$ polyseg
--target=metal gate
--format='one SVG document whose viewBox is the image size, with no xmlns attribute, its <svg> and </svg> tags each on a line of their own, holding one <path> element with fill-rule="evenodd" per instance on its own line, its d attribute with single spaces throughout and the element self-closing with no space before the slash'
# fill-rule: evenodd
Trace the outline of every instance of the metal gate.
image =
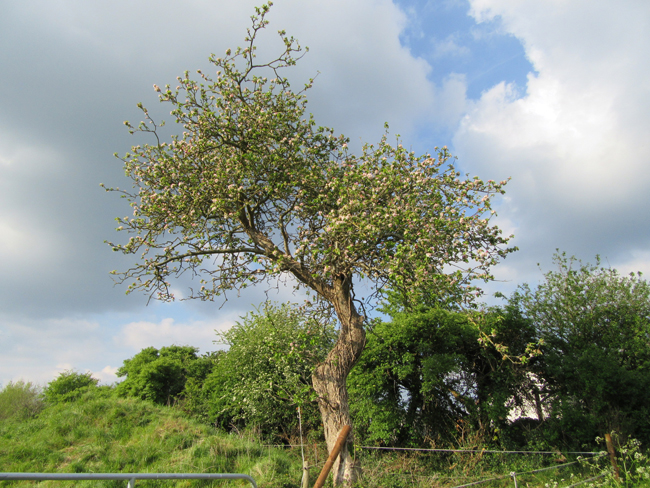
<svg viewBox="0 0 650 488">
<path fill-rule="evenodd" d="M 251 476 L 243 474 L 221 473 L 223 474 L 206 473 L 195 474 L 179 473 L 99 473 L 0 473 L 0 481 L 7 480 L 124 480 L 128 482 L 127 488 L 134 488 L 136 479 L 209 479 L 213 480 L 226 479 L 243 479 L 249 481 L 253 488 L 257 488 L 256 482 Z"/>
</svg>

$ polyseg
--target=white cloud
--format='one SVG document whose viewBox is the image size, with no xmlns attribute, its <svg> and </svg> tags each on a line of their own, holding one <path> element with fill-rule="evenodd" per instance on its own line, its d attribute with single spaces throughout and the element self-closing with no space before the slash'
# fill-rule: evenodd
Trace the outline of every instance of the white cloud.
<svg viewBox="0 0 650 488">
<path fill-rule="evenodd" d="M 142 321 L 128 323 L 122 327 L 120 331 L 113 339 L 114 344 L 125 345 L 137 352 L 146 347 L 159 347 L 174 345 L 187 345 L 199 347 L 202 353 L 219 348 L 212 343 L 215 339 L 215 330 L 223 331 L 234 325 L 234 320 L 221 320 L 212 322 L 202 321 L 195 321 L 188 323 L 176 323 L 173 318 L 165 318 L 158 322 Z"/>
<path fill-rule="evenodd" d="M 467 83 L 464 75 L 453 73 L 446 77 L 441 86 L 436 88 L 436 95 L 431 110 L 437 114 L 432 125 L 442 127 L 456 127 L 462 117 L 466 112 L 468 105 L 466 94 L 467 88 Z"/>
<path fill-rule="evenodd" d="M 511 202 L 500 205 L 499 214 L 516 225 L 517 243 L 523 251 L 508 260 L 522 264 L 518 279 L 530 275 L 536 261 L 547 261 L 556 246 L 587 260 L 598 252 L 623 262 L 636 249 L 647 250 L 649 233 L 647 209 L 650 199 L 647 189 L 650 184 L 650 146 L 647 142 L 650 124 L 647 114 L 650 107 L 650 66 L 646 61 L 650 55 L 650 38 L 645 34 L 650 13 L 650 5 L 632 1 L 618 2 L 615 9 L 605 1 L 547 2 L 525 2 L 514 0 L 473 0 L 471 12 L 479 22 L 500 18 L 504 30 L 520 39 L 537 73 L 529 74 L 526 92 L 522 97 L 513 86 L 502 83 L 485 92 L 467 111 L 454 138 L 454 145 L 461 161 L 484 178 L 502 179 L 508 176 L 513 178 L 507 189 Z"/>
<path fill-rule="evenodd" d="M 152 346 L 158 348 L 175 344 L 195 346 L 203 353 L 223 347 L 212 343 L 216 339 L 215 330 L 224 331 L 235 323 L 238 311 L 215 314 L 215 320 L 176 320 L 172 319 L 128 321 L 124 323 L 124 316 L 110 316 L 95 320 L 69 318 L 61 319 L 30 319 L 23 317 L 0 316 L 0 343 L 3 347 L 0 359 L 0 385 L 23 379 L 43 385 L 55 378 L 60 373 L 67 370 L 91 373 L 103 383 L 108 384 L 115 382 L 117 378 L 115 374 L 125 359 L 130 358 L 144 348 Z"/>
<path fill-rule="evenodd" d="M 90 369 L 89 364 L 99 356 L 110 356 L 110 349 L 103 340 L 99 324 L 96 322 L 82 319 L 37 319 L 31 320 L 24 317 L 17 318 L 4 315 L 0 317 L 2 325 L 0 332 L 0 342 L 3 346 L 0 362 L 0 383 L 5 384 L 9 381 L 23 379 L 44 384 L 55 378 L 62 371 L 73 369 L 84 372 Z"/>
<path fill-rule="evenodd" d="M 94 371 L 90 373 L 92 373 L 92 377 L 96 378 L 100 380 L 100 384 L 112 384 L 120 380 L 117 376 L 118 367 L 114 367 L 107 365 L 99 371 Z"/>
</svg>

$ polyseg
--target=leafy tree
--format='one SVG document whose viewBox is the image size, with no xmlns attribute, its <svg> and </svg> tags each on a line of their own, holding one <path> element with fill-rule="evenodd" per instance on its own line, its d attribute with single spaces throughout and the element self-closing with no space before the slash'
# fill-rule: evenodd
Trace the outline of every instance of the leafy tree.
<svg viewBox="0 0 650 488">
<path fill-rule="evenodd" d="M 187 382 L 192 381 L 201 383 L 210 371 L 213 365 L 210 355 L 202 357 L 198 356 L 198 348 L 187 346 L 179 346 L 173 345 L 159 349 L 152 347 L 146 348 L 132 358 L 125 360 L 123 366 L 118 369 L 117 376 L 127 378 L 116 386 L 117 395 L 136 397 L 149 400 L 159 404 L 170 404 L 180 399 L 184 394 Z"/>
<path fill-rule="evenodd" d="M 256 40 L 265 25 L 269 4 L 257 8 L 243 48 L 226 51 L 225 57 L 210 57 L 217 70 L 215 79 L 199 71 L 200 81 L 191 80 L 187 71 L 175 89 L 154 87 L 185 131 L 167 143 L 159 139 L 158 126 L 141 103 L 145 120 L 137 128 L 126 122 L 129 131 L 141 131 L 155 136 L 154 145 L 135 146 L 123 159 L 127 176 L 133 180 L 134 191 L 119 190 L 133 207 L 133 217 L 119 218 L 119 229 L 133 234 L 126 244 L 109 243 L 116 251 L 141 255 L 138 264 L 122 273 L 115 273 L 119 282 L 130 282 L 128 291 L 141 290 L 160 300 L 174 300 L 170 279 L 185 274 L 200 277 L 200 286 L 190 290 L 188 297 L 210 300 L 227 292 L 288 274 L 334 309 L 340 323 L 337 341 L 312 378 L 318 394 L 328 448 L 332 448 L 343 425 L 351 424 L 345 380 L 365 345 L 364 317 L 354 293 L 354 283 L 367 277 L 376 290 L 386 284 L 405 291 L 414 283 L 428 283 L 437 290 L 458 289 L 467 297 L 473 296 L 472 279 L 491 280 L 489 268 L 510 251 L 498 227 L 490 225 L 490 200 L 506 184 L 466 177 L 456 171 L 446 147 L 420 157 L 384 137 L 375 145 L 365 145 L 360 155 L 351 154 L 345 136 L 335 137 L 332 129 L 317 126 L 312 116 L 307 116 L 305 91 L 312 86 L 312 79 L 297 93 L 281 73 L 283 68 L 293 66 L 302 54 L 298 42 L 280 31 L 285 51 L 269 63 L 256 61 Z M 354 480 L 353 460 L 345 449 L 333 469 L 335 484 Z M 374 294 L 365 303 L 373 304 Z"/>
<path fill-rule="evenodd" d="M 523 284 L 510 300 L 511 306 L 518 308 L 535 326 L 537 335 L 542 341 L 543 359 L 538 368 L 546 394 L 550 395 L 551 421 L 565 441 L 576 445 L 593 440 L 597 435 L 614 430 L 650 440 L 650 309 L 650 285 L 637 274 L 622 276 L 614 269 L 601 267 L 598 256 L 595 265 L 585 264 L 562 253 L 553 257 L 558 270 L 546 273 L 544 281 L 535 289 Z"/>
<path fill-rule="evenodd" d="M 389 445 L 420 445 L 425 440 L 449 440 L 448 435 L 453 429 L 458 419 L 467 414 L 463 404 L 466 397 L 469 401 L 471 384 L 466 381 L 471 367 L 470 358 L 479 347 L 477 330 L 465 315 L 438 309 L 396 314 L 392 321 L 376 324 L 368 335 L 368 343 L 358 363 L 353 369 L 348 379 L 351 399 L 351 406 L 358 428 L 365 432 L 368 441 Z"/>
<path fill-rule="evenodd" d="M 472 376 L 475 386 L 475 399 L 472 419 L 478 431 L 491 441 L 498 441 L 502 446 L 516 444 L 520 447 L 526 444 L 526 439 L 522 440 L 517 438 L 519 427 L 510 425 L 508 418 L 512 416 L 514 410 L 525 411 L 540 398 L 535 376 L 531 375 L 539 361 L 540 352 L 537 346 L 535 330 L 530 321 L 523 317 L 519 310 L 508 305 L 504 307 L 491 307 L 476 317 L 475 321 L 480 345 L 476 355 L 472 357 Z"/>
<path fill-rule="evenodd" d="M 358 425 L 370 441 L 388 445 L 421 445 L 426 441 L 438 444 L 454 441 L 455 429 L 460 425 L 470 426 L 485 439 L 491 440 L 505 425 L 511 399 L 519 393 L 521 363 L 518 359 L 504 360 L 504 354 L 518 357 L 525 353 L 527 345 L 533 338 L 532 330 L 500 308 L 479 312 L 461 312 L 442 309 L 422 307 L 418 310 L 391 311 L 392 321 L 376 324 L 368 336 L 368 343 L 359 361 L 348 378 L 351 400 L 351 407 Z"/>
<path fill-rule="evenodd" d="M 257 427 L 264 435 L 279 435 L 285 438 L 296 435 L 299 428 L 296 408 L 301 407 L 304 431 L 321 427 L 318 408 L 314 399 L 312 383 L 312 373 L 317 364 L 325 358 L 335 339 L 335 331 L 332 323 L 317 320 L 311 315 L 306 315 L 303 309 L 287 304 L 277 306 L 266 303 L 262 309 L 248 314 L 227 331 L 220 334 L 219 341 L 230 348 L 219 356 L 214 369 L 203 385 L 205 404 L 210 407 L 209 420 L 221 426 Z"/>
<path fill-rule="evenodd" d="M 43 391 L 44 396 L 47 401 L 51 403 L 59 403 L 73 401 L 77 399 L 84 393 L 90 389 L 96 387 L 99 381 L 98 379 L 92 377 L 91 372 L 81 373 L 72 370 L 68 370 L 59 374 L 59 376 L 50 382 L 48 384 Z"/>
</svg>

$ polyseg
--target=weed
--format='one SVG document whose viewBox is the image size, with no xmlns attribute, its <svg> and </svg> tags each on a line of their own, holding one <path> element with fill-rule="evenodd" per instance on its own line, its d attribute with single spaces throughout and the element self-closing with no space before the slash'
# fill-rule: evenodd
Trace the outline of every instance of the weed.
<svg viewBox="0 0 650 488">
<path fill-rule="evenodd" d="M 592 465 L 592 470 L 595 476 L 600 476 L 600 478 L 592 483 L 592 486 L 635 488 L 640 487 L 650 487 L 650 459 L 648 455 L 641 450 L 641 443 L 635 439 L 629 439 L 622 445 L 618 445 L 616 458 L 619 474 L 618 477 L 613 468 L 609 462 L 609 458 L 606 452 L 602 452 L 601 463 Z M 618 444 L 620 439 L 616 432 L 611 433 L 614 444 Z M 601 444 L 605 441 L 601 438 L 597 438 L 596 441 Z"/>
</svg>

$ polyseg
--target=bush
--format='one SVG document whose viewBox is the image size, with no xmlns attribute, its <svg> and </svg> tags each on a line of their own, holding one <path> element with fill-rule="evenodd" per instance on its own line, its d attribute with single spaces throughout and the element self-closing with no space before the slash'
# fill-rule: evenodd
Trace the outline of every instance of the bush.
<svg viewBox="0 0 650 488">
<path fill-rule="evenodd" d="M 162 405 L 175 403 L 184 397 L 187 384 L 201 384 L 212 368 L 213 362 L 210 355 L 198 356 L 198 347 L 172 345 L 159 350 L 153 347 L 146 348 L 132 358 L 125 360 L 123 365 L 117 372 L 117 377 L 127 377 L 124 381 L 117 385 L 116 390 L 119 396 L 137 397 L 145 400 L 149 400 Z"/>
<path fill-rule="evenodd" d="M 545 407 L 549 414 L 545 430 L 555 432 L 556 439 L 577 448 L 593 439 L 602 432 L 618 431 L 625 437 L 634 437 L 646 442 L 650 439 L 650 353 L 650 284 L 638 274 L 622 276 L 614 269 L 601 267 L 598 258 L 596 265 L 584 264 L 563 254 L 556 254 L 554 260 L 559 270 L 546 273 L 544 281 L 534 289 L 523 284 L 510 300 L 510 306 L 519 310 L 523 316 L 534 324 L 543 355 L 534 372 L 542 379 L 542 395 L 547 399 Z"/>
<path fill-rule="evenodd" d="M 482 313 L 449 311 L 445 309 L 420 307 L 420 309 L 401 312 L 390 311 L 392 321 L 376 323 L 367 337 L 367 345 L 359 361 L 348 378 L 351 410 L 358 436 L 365 442 L 396 446 L 420 446 L 426 442 L 443 443 L 458 442 L 472 431 L 477 435 L 491 441 L 503 440 L 502 434 L 510 409 L 511 399 L 519 397 L 522 383 L 521 363 L 516 359 L 504 360 L 506 352 L 512 359 L 521 356 L 532 339 L 532 329 L 509 309 L 494 309 Z M 489 332 L 489 341 L 481 340 Z"/>
<path fill-rule="evenodd" d="M 68 370 L 59 374 L 57 378 L 49 383 L 43 392 L 46 400 L 50 403 L 54 404 L 59 403 L 73 401 L 77 399 L 84 393 L 90 389 L 96 387 L 99 380 L 92 377 L 90 372 L 84 373 L 80 373 L 72 370 Z"/>
<path fill-rule="evenodd" d="M 286 439 L 299 434 L 297 407 L 301 407 L 303 430 L 320 429 L 321 421 L 311 381 L 311 375 L 316 364 L 324 359 L 334 340 L 334 325 L 324 320 L 319 320 L 302 309 L 288 304 L 276 305 L 266 304 L 262 309 L 248 314 L 232 328 L 220 335 L 220 342 L 229 346 L 229 350 L 216 356 L 215 368 L 206 379 L 201 392 L 208 407 L 206 415 L 210 422 L 222 427 L 259 428 L 262 434 L 268 436 L 279 436 Z"/>
<path fill-rule="evenodd" d="M 10 418 L 17 418 L 22 420 L 36 416 L 44 408 L 43 396 L 40 388 L 30 382 L 17 381 L 16 383 L 10 382 L 0 391 L 0 420 L 6 420 Z"/>
</svg>

